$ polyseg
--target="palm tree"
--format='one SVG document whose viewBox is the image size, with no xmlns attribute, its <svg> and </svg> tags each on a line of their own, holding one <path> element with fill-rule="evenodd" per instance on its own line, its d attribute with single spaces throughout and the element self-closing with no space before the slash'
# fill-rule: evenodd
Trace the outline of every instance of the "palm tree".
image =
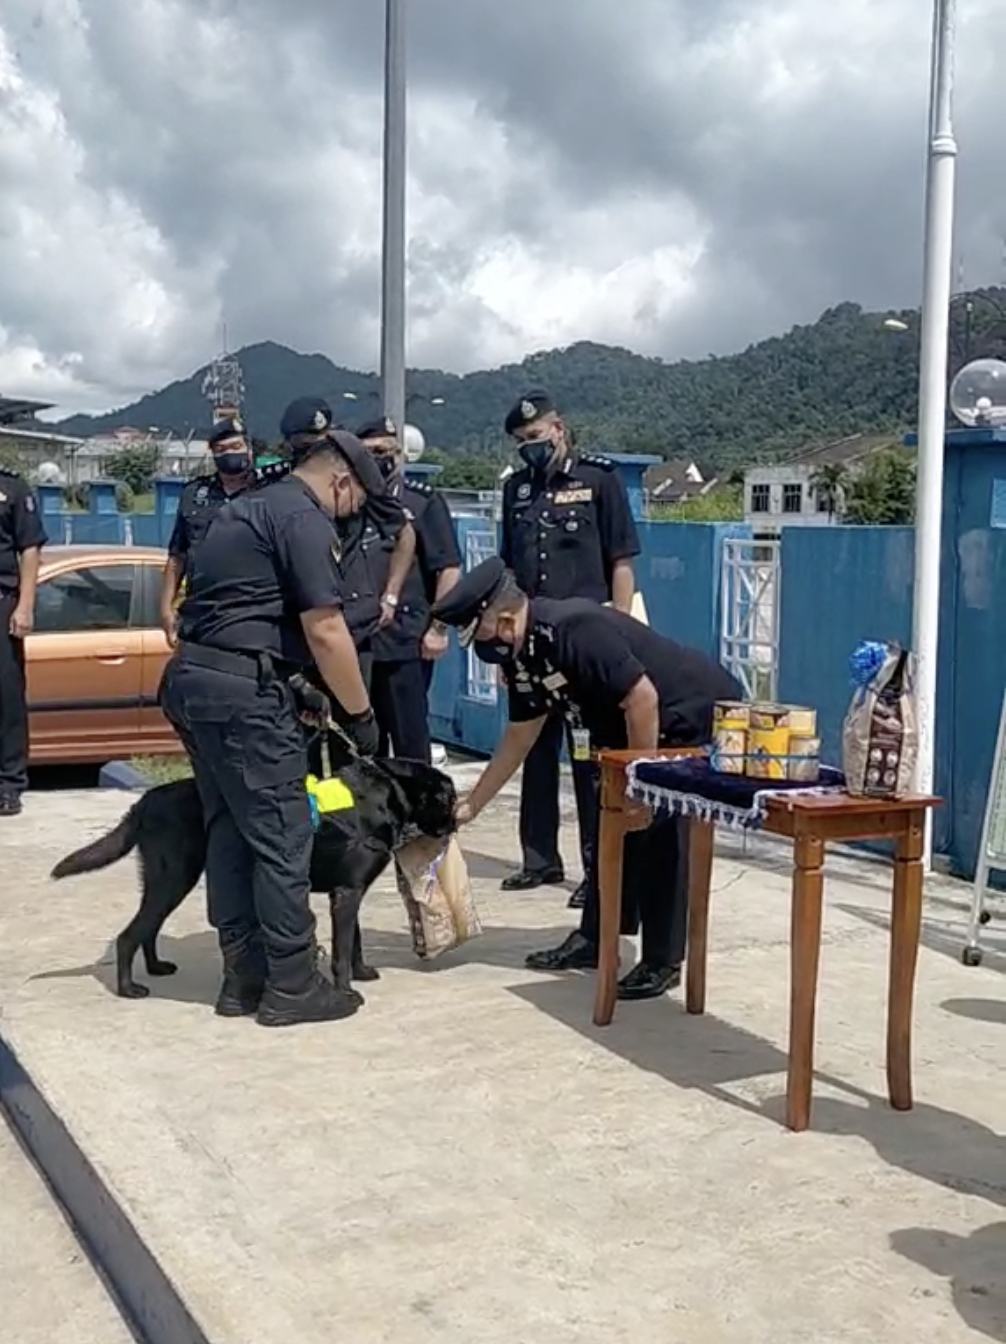
<svg viewBox="0 0 1006 1344">
<path fill-rule="evenodd" d="M 841 464 L 826 464 L 817 468 L 811 478 L 811 486 L 819 503 L 827 514 L 830 522 L 844 510 L 845 490 L 848 480 L 847 468 Z"/>
</svg>

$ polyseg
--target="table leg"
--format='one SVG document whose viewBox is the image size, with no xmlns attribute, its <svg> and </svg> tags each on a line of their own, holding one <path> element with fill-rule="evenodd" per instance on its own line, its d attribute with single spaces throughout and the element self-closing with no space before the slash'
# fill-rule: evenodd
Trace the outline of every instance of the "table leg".
<svg viewBox="0 0 1006 1344">
<path fill-rule="evenodd" d="M 686 984 L 686 1007 L 689 1014 L 701 1014 L 705 1012 L 708 923 L 715 829 L 713 823 L 692 818 L 689 829 L 688 880 L 688 930 Z"/>
<path fill-rule="evenodd" d="M 912 1022 L 914 987 L 921 931 L 923 888 L 923 855 L 926 818 L 924 812 L 907 813 L 905 830 L 897 841 L 894 874 L 889 979 L 887 1049 L 887 1076 L 890 1105 L 896 1110 L 910 1110 L 913 1104 L 911 1066 Z"/>
<path fill-rule="evenodd" d="M 606 806 L 602 800 L 599 834 L 598 872 L 599 894 L 599 955 L 593 1021 L 598 1027 L 611 1024 L 616 1003 L 622 909 L 623 850 L 627 830 L 624 810 L 620 807 Z"/>
<path fill-rule="evenodd" d="M 787 1126 L 794 1131 L 806 1130 L 810 1121 L 812 1091 L 815 1015 L 822 923 L 824 844 L 819 838 L 798 833 L 795 842 L 791 921 L 791 987 L 786 1119 Z"/>
</svg>

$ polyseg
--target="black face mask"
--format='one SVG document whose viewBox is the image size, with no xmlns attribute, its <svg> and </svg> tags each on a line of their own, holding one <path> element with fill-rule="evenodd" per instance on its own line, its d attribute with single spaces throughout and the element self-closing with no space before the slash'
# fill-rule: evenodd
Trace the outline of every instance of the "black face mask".
<svg viewBox="0 0 1006 1344">
<path fill-rule="evenodd" d="M 221 475 L 230 476 L 237 476 L 247 471 L 251 465 L 251 454 L 245 450 L 235 450 L 215 455 L 214 462 L 217 470 Z"/>
<path fill-rule="evenodd" d="M 398 463 L 396 457 L 392 454 L 376 454 L 374 459 L 379 470 L 383 478 L 387 481 L 391 480 L 396 474 L 398 469 Z"/>
<path fill-rule="evenodd" d="M 478 658 L 488 664 L 501 665 L 512 661 L 514 654 L 513 647 L 501 641 L 494 640 L 474 640 L 471 646 Z"/>
<path fill-rule="evenodd" d="M 527 466 L 535 473 L 539 475 L 544 475 L 551 464 L 556 452 L 554 443 L 548 439 L 528 441 L 521 444 L 518 451 L 520 456 Z"/>
</svg>

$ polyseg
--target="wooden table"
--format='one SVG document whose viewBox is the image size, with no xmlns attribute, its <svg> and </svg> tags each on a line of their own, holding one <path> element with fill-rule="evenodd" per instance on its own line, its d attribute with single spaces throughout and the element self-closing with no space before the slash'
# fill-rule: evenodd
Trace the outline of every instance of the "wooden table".
<svg viewBox="0 0 1006 1344">
<path fill-rule="evenodd" d="M 922 861 L 927 810 L 939 805 L 940 799 L 913 795 L 898 800 L 853 798 L 845 793 L 772 799 L 762 831 L 793 840 L 794 858 L 791 916 L 791 979 L 786 1123 L 796 1132 L 808 1128 L 811 1108 L 815 1014 L 822 925 L 824 855 L 826 843 L 886 838 L 895 842 L 888 993 L 887 1074 L 890 1105 L 899 1111 L 912 1109 L 911 1040 L 914 985 L 921 925 L 923 878 Z M 593 1021 L 600 1027 L 611 1023 L 616 1003 L 622 888 L 622 853 L 625 834 L 649 823 L 625 794 L 627 766 L 635 760 L 701 754 L 668 748 L 657 752 L 615 751 L 601 753 L 601 820 L 599 854 L 600 923 L 599 967 Z M 685 999 L 689 1014 L 705 1012 L 708 925 L 715 824 L 692 819 L 690 826 L 689 869 L 689 912 Z"/>
</svg>

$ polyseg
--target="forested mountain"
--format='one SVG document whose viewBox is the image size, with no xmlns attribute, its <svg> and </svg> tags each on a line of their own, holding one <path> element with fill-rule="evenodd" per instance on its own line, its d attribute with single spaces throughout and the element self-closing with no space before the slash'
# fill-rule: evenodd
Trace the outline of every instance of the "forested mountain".
<svg viewBox="0 0 1006 1344">
<path fill-rule="evenodd" d="M 729 356 L 668 363 L 590 341 L 529 356 L 522 363 L 460 376 L 433 370 L 415 370 L 409 374 L 410 418 L 424 430 L 429 443 L 452 455 L 497 457 L 502 450 L 500 424 L 510 403 L 530 386 L 547 386 L 586 444 L 611 450 L 657 452 L 668 458 L 689 458 L 721 472 L 759 460 L 784 455 L 808 444 L 857 432 L 898 431 L 915 423 L 919 315 L 911 311 L 896 314 L 909 328 L 899 332 L 883 325 L 892 314 L 867 313 L 851 302 L 825 312 L 818 321 Z M 337 367 L 321 354 L 305 355 L 267 341 L 238 352 L 246 387 L 246 417 L 253 434 L 273 439 L 283 407 L 295 395 L 324 394 L 348 426 L 377 410 L 377 376 Z M 75 416 L 63 422 L 65 432 L 89 435 L 122 426 L 171 428 L 180 433 L 205 431 L 210 413 L 201 389 L 205 368 L 119 411 L 98 417 Z M 1006 289 L 993 289 L 955 298 L 952 311 L 952 366 L 960 366 L 966 354 L 1006 356 Z"/>
</svg>

